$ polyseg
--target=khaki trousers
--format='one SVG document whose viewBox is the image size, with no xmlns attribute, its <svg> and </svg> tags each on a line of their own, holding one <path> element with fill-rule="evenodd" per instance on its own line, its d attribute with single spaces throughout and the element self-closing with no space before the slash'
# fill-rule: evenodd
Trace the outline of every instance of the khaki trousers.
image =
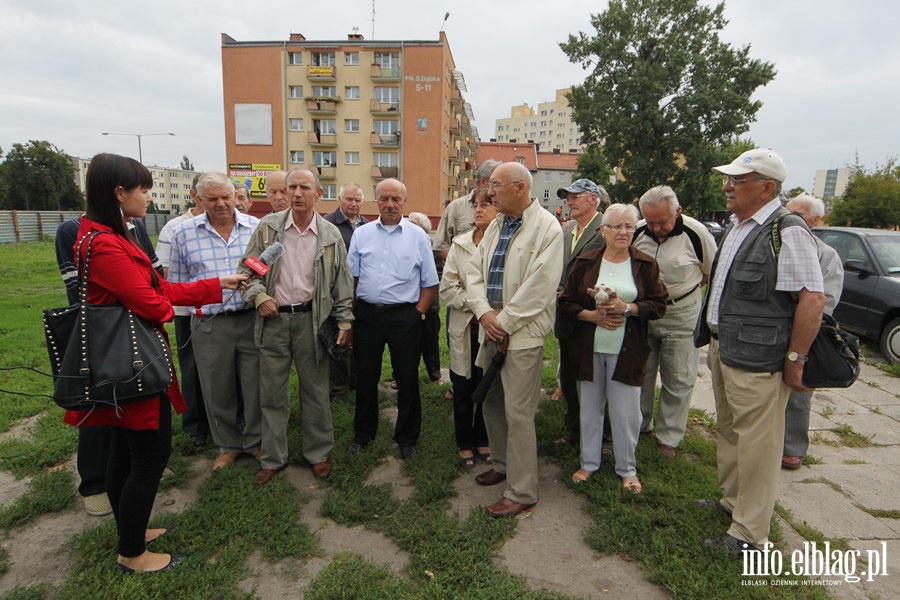
<svg viewBox="0 0 900 600">
<path fill-rule="evenodd" d="M 717 455 L 719 484 L 723 492 L 722 506 L 732 511 L 732 524 L 728 531 L 730 535 L 759 546 L 767 542 L 776 497 L 781 465 L 785 409 L 790 389 L 782 380 L 782 373 L 757 373 L 727 366 L 719 361 L 719 342 L 711 339 L 708 365 L 711 371 L 717 414 Z"/>
<path fill-rule="evenodd" d="M 490 445 L 494 470 L 507 475 L 505 497 L 524 504 L 533 504 L 537 502 L 537 483 L 538 479 L 536 437 L 534 421 L 539 402 L 543 346 L 532 348 L 508 351 L 503 367 L 493 381 L 484 402 L 483 412 Z M 493 342 L 485 341 L 479 353 L 478 364 L 486 364 L 497 351 L 498 345 Z"/>
</svg>

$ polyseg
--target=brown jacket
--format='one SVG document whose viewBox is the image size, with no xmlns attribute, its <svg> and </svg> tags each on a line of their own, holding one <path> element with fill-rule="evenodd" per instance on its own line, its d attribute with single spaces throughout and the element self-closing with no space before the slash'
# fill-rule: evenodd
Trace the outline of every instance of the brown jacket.
<svg viewBox="0 0 900 600">
<path fill-rule="evenodd" d="M 631 386 L 641 386 L 644 380 L 649 353 L 647 321 L 661 318 L 665 313 L 668 294 L 660 276 L 658 265 L 650 256 L 629 246 L 633 279 L 637 289 L 637 299 L 638 315 L 626 319 L 624 339 L 612 380 Z M 593 298 L 587 294 L 587 289 L 594 287 L 597 282 L 604 248 L 576 258 L 559 301 L 559 309 L 575 320 L 581 310 L 592 310 L 596 307 Z M 573 354 L 576 358 L 576 376 L 578 380 L 593 381 L 593 354 L 595 326 L 592 322 L 576 320 L 575 338 L 570 342 L 577 350 Z"/>
</svg>

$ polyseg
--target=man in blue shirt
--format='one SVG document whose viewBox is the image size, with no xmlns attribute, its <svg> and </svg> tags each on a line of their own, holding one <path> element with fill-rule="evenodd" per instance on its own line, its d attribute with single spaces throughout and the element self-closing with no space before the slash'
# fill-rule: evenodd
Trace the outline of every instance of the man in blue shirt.
<svg viewBox="0 0 900 600">
<path fill-rule="evenodd" d="M 380 214 L 379 218 L 358 228 L 352 237 L 348 255 L 350 270 L 356 283 L 354 346 L 357 369 L 356 409 L 354 423 L 354 440 L 347 449 L 350 454 L 356 453 L 375 439 L 378 422 L 378 397 L 377 386 L 380 378 L 384 344 L 388 345 L 398 389 L 398 414 L 394 437 L 403 459 L 413 457 L 421 426 L 421 408 L 418 379 L 420 325 L 432 302 L 439 281 L 428 235 L 420 228 L 403 217 L 402 209 L 407 197 L 406 185 L 396 179 L 385 179 L 376 186 L 376 201 Z"/>
</svg>

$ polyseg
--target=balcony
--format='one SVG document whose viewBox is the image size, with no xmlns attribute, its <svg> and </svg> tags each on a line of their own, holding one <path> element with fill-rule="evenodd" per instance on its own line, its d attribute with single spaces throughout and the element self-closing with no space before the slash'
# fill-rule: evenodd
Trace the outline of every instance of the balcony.
<svg viewBox="0 0 900 600">
<path fill-rule="evenodd" d="M 333 81 L 336 79 L 335 74 L 335 67 L 331 66 L 309 65 L 307 69 L 307 79 L 315 81 Z"/>
<path fill-rule="evenodd" d="M 307 109 L 310 114 L 336 114 L 337 110 L 337 100 L 321 99 L 307 99 Z"/>
<path fill-rule="evenodd" d="M 382 68 L 377 64 L 372 64 L 370 68 L 370 77 L 372 81 L 383 82 L 400 81 L 400 71 L 399 66 L 395 66 L 386 68 Z"/>
<path fill-rule="evenodd" d="M 459 184 L 459 178 L 456 176 L 451 176 L 449 177 L 448 178 L 448 183 L 449 187 L 454 188 L 458 188 Z"/>
<path fill-rule="evenodd" d="M 459 135 L 461 131 L 460 128 L 460 123 L 458 119 L 452 116 L 449 122 L 449 129 L 451 133 L 455 135 Z"/>
<path fill-rule="evenodd" d="M 375 179 L 393 178 L 397 178 L 399 175 L 399 167 L 385 167 L 371 166 L 371 177 Z"/>
<path fill-rule="evenodd" d="M 314 131 L 310 131 L 308 134 L 308 142 L 310 146 L 316 147 L 337 146 L 337 137 L 335 133 L 327 134 Z"/>
<path fill-rule="evenodd" d="M 399 146 L 400 136 L 399 132 L 394 134 L 382 135 L 372 132 L 370 135 L 370 145 L 373 147 L 395 147 Z"/>
<path fill-rule="evenodd" d="M 399 101 L 391 102 L 380 102 L 374 99 L 370 99 L 370 113 L 378 115 L 393 115 L 395 116 L 399 114 Z"/>
<path fill-rule="evenodd" d="M 336 166 L 316 166 L 317 171 L 321 180 L 332 180 L 336 179 Z"/>
<path fill-rule="evenodd" d="M 459 151 L 455 146 L 451 146 L 449 150 L 449 160 L 456 163 L 459 163 Z"/>
</svg>

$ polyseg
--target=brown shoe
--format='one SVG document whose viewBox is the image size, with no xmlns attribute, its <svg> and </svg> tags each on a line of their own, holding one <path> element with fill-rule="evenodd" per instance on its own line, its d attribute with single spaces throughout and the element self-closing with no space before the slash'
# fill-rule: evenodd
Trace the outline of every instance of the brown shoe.
<svg viewBox="0 0 900 600">
<path fill-rule="evenodd" d="M 328 477 L 332 471 L 332 467 L 330 463 L 326 460 L 312 465 L 311 466 L 313 474 L 316 479 L 323 479 Z"/>
<path fill-rule="evenodd" d="M 497 518 L 510 516 L 514 516 L 534 506 L 536 504 L 526 504 L 520 503 L 503 496 L 500 500 L 486 508 L 487 511 L 492 517 Z"/>
<path fill-rule="evenodd" d="M 226 452 L 221 452 L 214 462 L 212 468 L 215 471 L 220 470 L 233 464 L 238 457 L 238 453 L 225 451 Z"/>
<path fill-rule="evenodd" d="M 804 456 L 793 456 L 783 455 L 782 460 L 782 468 L 793 470 L 799 469 L 803 464 Z"/>
<path fill-rule="evenodd" d="M 257 447 L 252 451 L 251 455 L 257 462 L 261 462 L 261 447 Z"/>
<path fill-rule="evenodd" d="M 668 459 L 674 459 L 676 455 L 676 448 L 665 444 L 658 444 L 657 447 L 658 452 Z"/>
<path fill-rule="evenodd" d="M 486 486 L 490 486 L 498 484 L 506 480 L 507 477 L 505 473 L 501 473 L 493 469 L 491 469 L 476 476 L 475 480 L 478 485 Z"/>
<path fill-rule="evenodd" d="M 282 469 L 260 469 L 254 481 L 255 485 L 264 485 L 270 482 Z"/>
</svg>

